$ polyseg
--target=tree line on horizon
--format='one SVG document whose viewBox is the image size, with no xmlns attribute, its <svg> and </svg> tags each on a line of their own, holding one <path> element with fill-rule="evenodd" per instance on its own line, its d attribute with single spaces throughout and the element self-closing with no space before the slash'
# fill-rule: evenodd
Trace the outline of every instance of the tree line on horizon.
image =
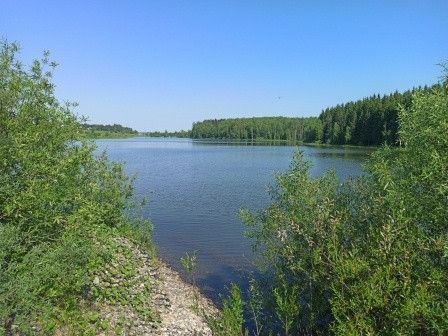
<svg viewBox="0 0 448 336">
<path fill-rule="evenodd" d="M 174 137 L 200 139 L 218 139 L 252 141 L 279 141 L 291 143 L 316 143 L 338 145 L 349 145 L 376 146 L 384 144 L 393 145 L 400 145 L 398 134 L 398 111 L 400 107 L 408 109 L 412 104 L 412 95 L 416 92 L 427 92 L 440 87 L 439 83 L 431 86 L 418 87 L 401 93 L 397 91 L 383 95 L 376 94 L 356 101 L 352 101 L 324 109 L 318 117 L 263 117 L 241 118 L 209 119 L 193 123 L 191 130 L 139 132 L 129 127 L 125 127 L 119 124 L 108 125 L 94 124 L 83 124 L 84 128 L 94 137 L 106 137 L 111 135 L 126 136 L 138 135 L 153 137 Z"/>
<path fill-rule="evenodd" d="M 129 127 L 122 126 L 121 124 L 106 125 L 100 124 L 88 124 L 86 123 L 82 125 L 84 129 L 91 131 L 104 132 L 118 133 L 129 134 L 136 134 L 139 132 Z"/>
<path fill-rule="evenodd" d="M 183 130 L 170 132 L 166 130 L 165 131 L 161 131 L 139 132 L 130 127 L 123 126 L 120 124 L 116 124 L 111 125 L 107 124 L 106 125 L 100 124 L 91 124 L 85 123 L 81 125 L 85 131 L 86 131 L 90 138 L 113 137 L 122 137 L 139 135 L 143 136 L 152 137 L 172 137 L 185 138 L 190 137 L 190 130 Z"/>
<path fill-rule="evenodd" d="M 193 123 L 190 136 L 195 139 L 206 139 L 267 140 L 344 145 L 363 145 L 372 146 L 384 144 L 399 145 L 398 130 L 398 111 L 400 107 L 407 108 L 411 107 L 412 94 L 418 91 L 427 92 L 440 86 L 437 84 L 432 86 L 418 87 L 401 93 L 397 92 L 382 96 L 377 94 L 358 100 L 327 108 L 317 117 L 298 118 L 286 117 L 261 117 L 245 118 L 211 119 Z"/>
<path fill-rule="evenodd" d="M 164 130 L 166 131 L 153 131 L 140 133 L 144 136 L 153 137 L 170 137 L 185 138 L 189 138 L 190 136 L 190 131 L 188 130 L 184 130 L 169 132 L 171 131 Z"/>
<path fill-rule="evenodd" d="M 314 142 L 322 135 L 322 129 L 320 121 L 317 117 L 298 118 L 282 117 L 255 117 L 251 118 L 241 118 L 219 119 L 207 120 L 193 123 L 191 133 L 191 137 L 195 139 L 213 138 L 220 139 L 253 140 L 288 141 L 291 142 L 301 141 L 306 142 Z"/>
</svg>

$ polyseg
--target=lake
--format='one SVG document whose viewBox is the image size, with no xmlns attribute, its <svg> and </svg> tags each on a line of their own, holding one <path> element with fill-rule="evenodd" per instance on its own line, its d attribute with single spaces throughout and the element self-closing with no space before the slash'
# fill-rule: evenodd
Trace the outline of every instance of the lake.
<svg viewBox="0 0 448 336">
<path fill-rule="evenodd" d="M 239 209 L 246 208 L 256 211 L 269 204 L 268 186 L 275 182 L 275 174 L 286 171 L 297 148 L 293 146 L 256 146 L 232 144 L 223 144 L 172 138 L 132 138 L 128 139 L 96 140 L 99 150 L 107 150 L 111 159 L 125 162 L 126 173 L 136 175 L 135 192 L 138 197 L 149 196 L 150 201 L 144 211 L 144 216 L 151 219 L 155 226 L 153 239 L 157 246 L 159 256 L 178 271 L 183 272 L 179 259 L 187 252 L 198 251 L 198 285 L 207 296 L 216 301 L 220 292 L 231 282 L 236 282 L 245 287 L 247 274 L 255 270 L 250 241 L 244 237 L 244 227 L 237 215 Z M 340 182 L 350 177 L 362 174 L 362 164 L 372 150 L 361 148 L 349 148 L 301 146 L 306 158 L 312 163 L 311 174 L 316 177 L 329 169 L 334 169 Z"/>
</svg>

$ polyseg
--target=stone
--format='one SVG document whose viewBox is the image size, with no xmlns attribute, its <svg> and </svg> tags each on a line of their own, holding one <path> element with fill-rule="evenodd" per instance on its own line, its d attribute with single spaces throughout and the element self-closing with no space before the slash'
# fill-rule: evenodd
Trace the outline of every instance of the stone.
<svg viewBox="0 0 448 336">
<path fill-rule="evenodd" d="M 114 288 L 120 286 L 119 292 L 126 295 L 123 304 L 112 305 L 114 299 L 106 300 L 99 302 L 99 310 L 103 319 L 108 321 L 113 331 L 115 327 L 125 325 L 125 335 L 160 335 L 164 336 L 179 335 L 196 335 L 211 336 L 212 333 L 203 314 L 198 315 L 192 308 L 194 298 L 197 292 L 199 310 L 208 316 L 214 315 L 219 311 L 210 301 L 200 294 L 199 289 L 183 281 L 178 273 L 162 262 L 151 258 L 136 245 L 123 237 L 114 239 L 120 248 L 118 254 L 111 263 L 111 272 L 103 271 L 108 277 L 107 281 L 100 280 L 104 286 Z M 116 269 L 118 265 L 117 260 L 122 265 L 132 265 L 133 269 L 126 278 L 122 279 Z M 133 298 L 141 298 L 137 301 Z M 97 276 L 93 282 L 97 281 Z"/>
</svg>

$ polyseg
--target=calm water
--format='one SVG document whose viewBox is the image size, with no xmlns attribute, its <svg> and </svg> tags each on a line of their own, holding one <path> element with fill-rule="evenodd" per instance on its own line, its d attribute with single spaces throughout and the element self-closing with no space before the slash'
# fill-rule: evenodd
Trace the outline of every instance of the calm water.
<svg viewBox="0 0 448 336">
<path fill-rule="evenodd" d="M 238 209 L 243 208 L 258 210 L 269 203 L 267 187 L 273 184 L 275 174 L 287 170 L 293 155 L 298 147 L 286 146 L 250 146 L 215 144 L 196 142 L 188 139 L 132 138 L 130 139 L 98 140 L 99 150 L 106 149 L 112 160 L 125 161 L 127 173 L 136 175 L 136 195 L 141 196 L 150 196 L 150 202 L 144 213 L 155 225 L 154 240 L 158 247 L 159 256 L 177 270 L 182 271 L 179 260 L 187 251 L 198 250 L 198 283 L 204 293 L 215 300 L 226 285 L 233 281 L 244 286 L 246 274 L 253 270 L 250 243 L 244 236 L 244 227 L 237 216 Z M 362 163 L 370 152 L 362 149 L 347 149 L 312 147 L 300 147 L 312 164 L 311 174 L 315 176 L 323 173 L 329 169 L 334 169 L 340 181 L 362 173 Z"/>
</svg>

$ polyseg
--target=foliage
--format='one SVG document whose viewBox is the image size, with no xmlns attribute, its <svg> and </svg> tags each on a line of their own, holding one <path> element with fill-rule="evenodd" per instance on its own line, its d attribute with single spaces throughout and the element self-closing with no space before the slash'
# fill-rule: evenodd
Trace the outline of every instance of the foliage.
<svg viewBox="0 0 448 336">
<path fill-rule="evenodd" d="M 184 269 L 189 275 L 190 281 L 193 286 L 193 292 L 194 290 L 193 297 L 192 308 L 196 313 L 200 313 L 200 309 L 199 304 L 200 294 L 197 288 L 196 278 L 197 256 L 197 252 L 196 250 L 191 253 L 186 252 L 185 255 L 180 258 L 181 264 Z"/>
<path fill-rule="evenodd" d="M 261 287 L 255 278 L 251 278 L 249 281 L 248 296 L 247 308 L 249 315 L 254 326 L 253 329 L 253 334 L 257 336 L 262 334 L 264 330 L 263 324 L 265 319 L 263 309 L 263 294 L 260 287 Z"/>
<path fill-rule="evenodd" d="M 216 119 L 193 123 L 190 137 L 197 139 L 208 138 L 259 141 L 269 140 L 274 141 L 285 141 L 291 143 L 303 142 L 308 143 L 321 143 L 339 145 L 356 145 L 375 146 L 385 144 L 398 145 L 400 141 L 398 131 L 399 120 L 398 116 L 400 107 L 407 109 L 411 108 L 412 94 L 418 92 L 428 92 L 441 86 L 437 84 L 431 87 L 420 87 L 400 93 L 396 92 L 381 96 L 377 94 L 359 100 L 337 105 L 323 110 L 318 117 L 301 118 L 271 117 Z"/>
<path fill-rule="evenodd" d="M 180 260 L 182 265 L 185 270 L 189 273 L 193 272 L 196 268 L 197 264 L 197 251 L 193 251 L 191 254 L 187 252 L 185 254 Z"/>
<path fill-rule="evenodd" d="M 186 131 L 184 130 L 169 132 L 166 130 L 162 132 L 160 131 L 145 132 L 141 134 L 144 136 L 151 137 L 166 137 L 185 138 L 189 138 L 190 136 L 190 131 L 188 130 Z"/>
<path fill-rule="evenodd" d="M 278 318 L 286 335 L 290 335 L 293 326 L 299 314 L 300 307 L 297 299 L 298 291 L 298 286 L 295 284 L 290 285 L 283 281 L 281 287 L 275 287 L 273 291 L 273 295 L 275 300 L 275 311 Z"/>
<path fill-rule="evenodd" d="M 121 165 L 110 162 L 105 155 L 95 156 L 95 145 L 82 139 L 83 131 L 79 118 L 70 111 L 75 104 L 60 104 L 55 96 L 51 70 L 56 66 L 45 52 L 43 59 L 34 61 L 28 71 L 17 59 L 18 45 L 2 42 L 0 54 L 0 179 L 0 319 L 4 328 L 0 333 L 40 334 L 53 332 L 62 327 L 75 333 L 84 333 L 71 329 L 84 328 L 89 317 L 80 313 L 81 306 L 89 301 L 88 291 L 93 270 L 104 264 L 110 256 L 105 248 L 111 228 L 131 227 L 131 222 L 125 214 L 132 194 L 132 185 L 124 173 Z"/>
<path fill-rule="evenodd" d="M 399 108 L 399 137 L 404 147 L 398 148 L 384 147 L 376 152 L 367 166 L 368 175 L 340 185 L 332 172 L 317 178 L 309 177 L 309 165 L 298 152 L 289 171 L 278 176 L 272 204 L 257 214 L 242 210 L 241 217 L 248 227 L 248 235 L 254 239 L 254 245 L 266 270 L 272 272 L 272 279 L 264 288 L 264 306 L 268 320 L 266 324 L 274 331 L 281 329 L 285 334 L 390 335 L 414 334 L 439 335 L 448 333 L 448 234 L 446 224 L 448 220 L 448 90 L 440 85 L 430 89 L 412 93 L 412 105 Z"/>
<path fill-rule="evenodd" d="M 238 286 L 233 283 L 230 290 L 230 295 L 223 300 L 223 308 L 219 316 L 215 319 L 211 320 L 209 324 L 212 330 L 213 335 L 220 336 L 239 336 L 248 335 L 248 331 L 243 328 L 243 310 L 244 302 L 242 298 L 242 294 Z"/>
<path fill-rule="evenodd" d="M 314 117 L 305 118 L 270 117 L 260 117 L 256 118 L 246 118 L 211 120 L 207 120 L 193 124 L 190 137 L 198 139 L 205 138 L 228 139 L 251 140 L 273 140 L 295 142 L 315 142 L 320 140 L 322 130 L 320 120 Z"/>
<path fill-rule="evenodd" d="M 340 279 L 333 287 L 334 296 L 331 300 L 336 321 L 332 329 L 339 334 L 356 333 L 409 334 L 446 334 L 448 330 L 448 287 L 446 281 L 448 275 L 447 258 L 448 234 L 446 225 L 448 218 L 447 198 L 448 194 L 448 136 L 448 94 L 446 89 L 438 87 L 427 93 L 417 92 L 413 94 L 413 106 L 408 110 L 400 109 L 400 137 L 405 145 L 399 152 L 386 147 L 374 155 L 369 166 L 371 180 L 365 204 L 353 214 L 357 223 L 358 242 L 341 250 L 339 262 L 343 267 L 335 268 L 336 274 Z M 349 280 L 350 286 L 343 280 Z"/>
<path fill-rule="evenodd" d="M 308 333 L 314 330 L 325 330 L 328 326 L 324 323 L 330 311 L 329 303 L 325 298 L 327 287 L 328 268 L 320 258 L 321 254 L 329 250 L 327 243 L 335 234 L 337 222 L 332 219 L 337 211 L 335 204 L 336 190 L 338 185 L 334 173 L 329 173 L 316 179 L 310 178 L 308 172 L 309 164 L 303 160 L 303 154 L 297 153 L 289 171 L 277 177 L 278 188 L 273 191 L 274 202 L 257 216 L 244 211 L 240 214 L 250 229 L 249 236 L 255 238 L 263 261 L 268 269 L 274 265 L 274 278 L 266 292 L 272 294 L 272 304 L 274 321 L 270 321 L 270 325 L 282 325 L 285 332 L 292 333 Z"/>
<path fill-rule="evenodd" d="M 400 93 L 397 91 L 388 95 L 381 96 L 376 94 L 357 101 L 340 104 L 323 110 L 319 117 L 322 123 L 323 130 L 322 135 L 322 142 L 332 144 L 368 145 L 368 146 L 385 144 L 394 145 L 398 145 L 400 140 L 398 132 L 399 122 L 398 116 L 400 107 L 409 109 L 412 101 L 412 96 L 414 92 L 428 92 L 432 89 L 426 86 L 422 88 L 420 87 Z M 433 88 L 439 87 L 434 85 Z"/>
<path fill-rule="evenodd" d="M 85 131 L 86 138 L 96 138 L 94 139 L 103 138 L 122 138 L 136 136 L 138 132 L 129 127 L 125 127 L 119 124 L 108 125 L 94 124 L 90 124 L 84 123 L 82 126 Z"/>
</svg>

